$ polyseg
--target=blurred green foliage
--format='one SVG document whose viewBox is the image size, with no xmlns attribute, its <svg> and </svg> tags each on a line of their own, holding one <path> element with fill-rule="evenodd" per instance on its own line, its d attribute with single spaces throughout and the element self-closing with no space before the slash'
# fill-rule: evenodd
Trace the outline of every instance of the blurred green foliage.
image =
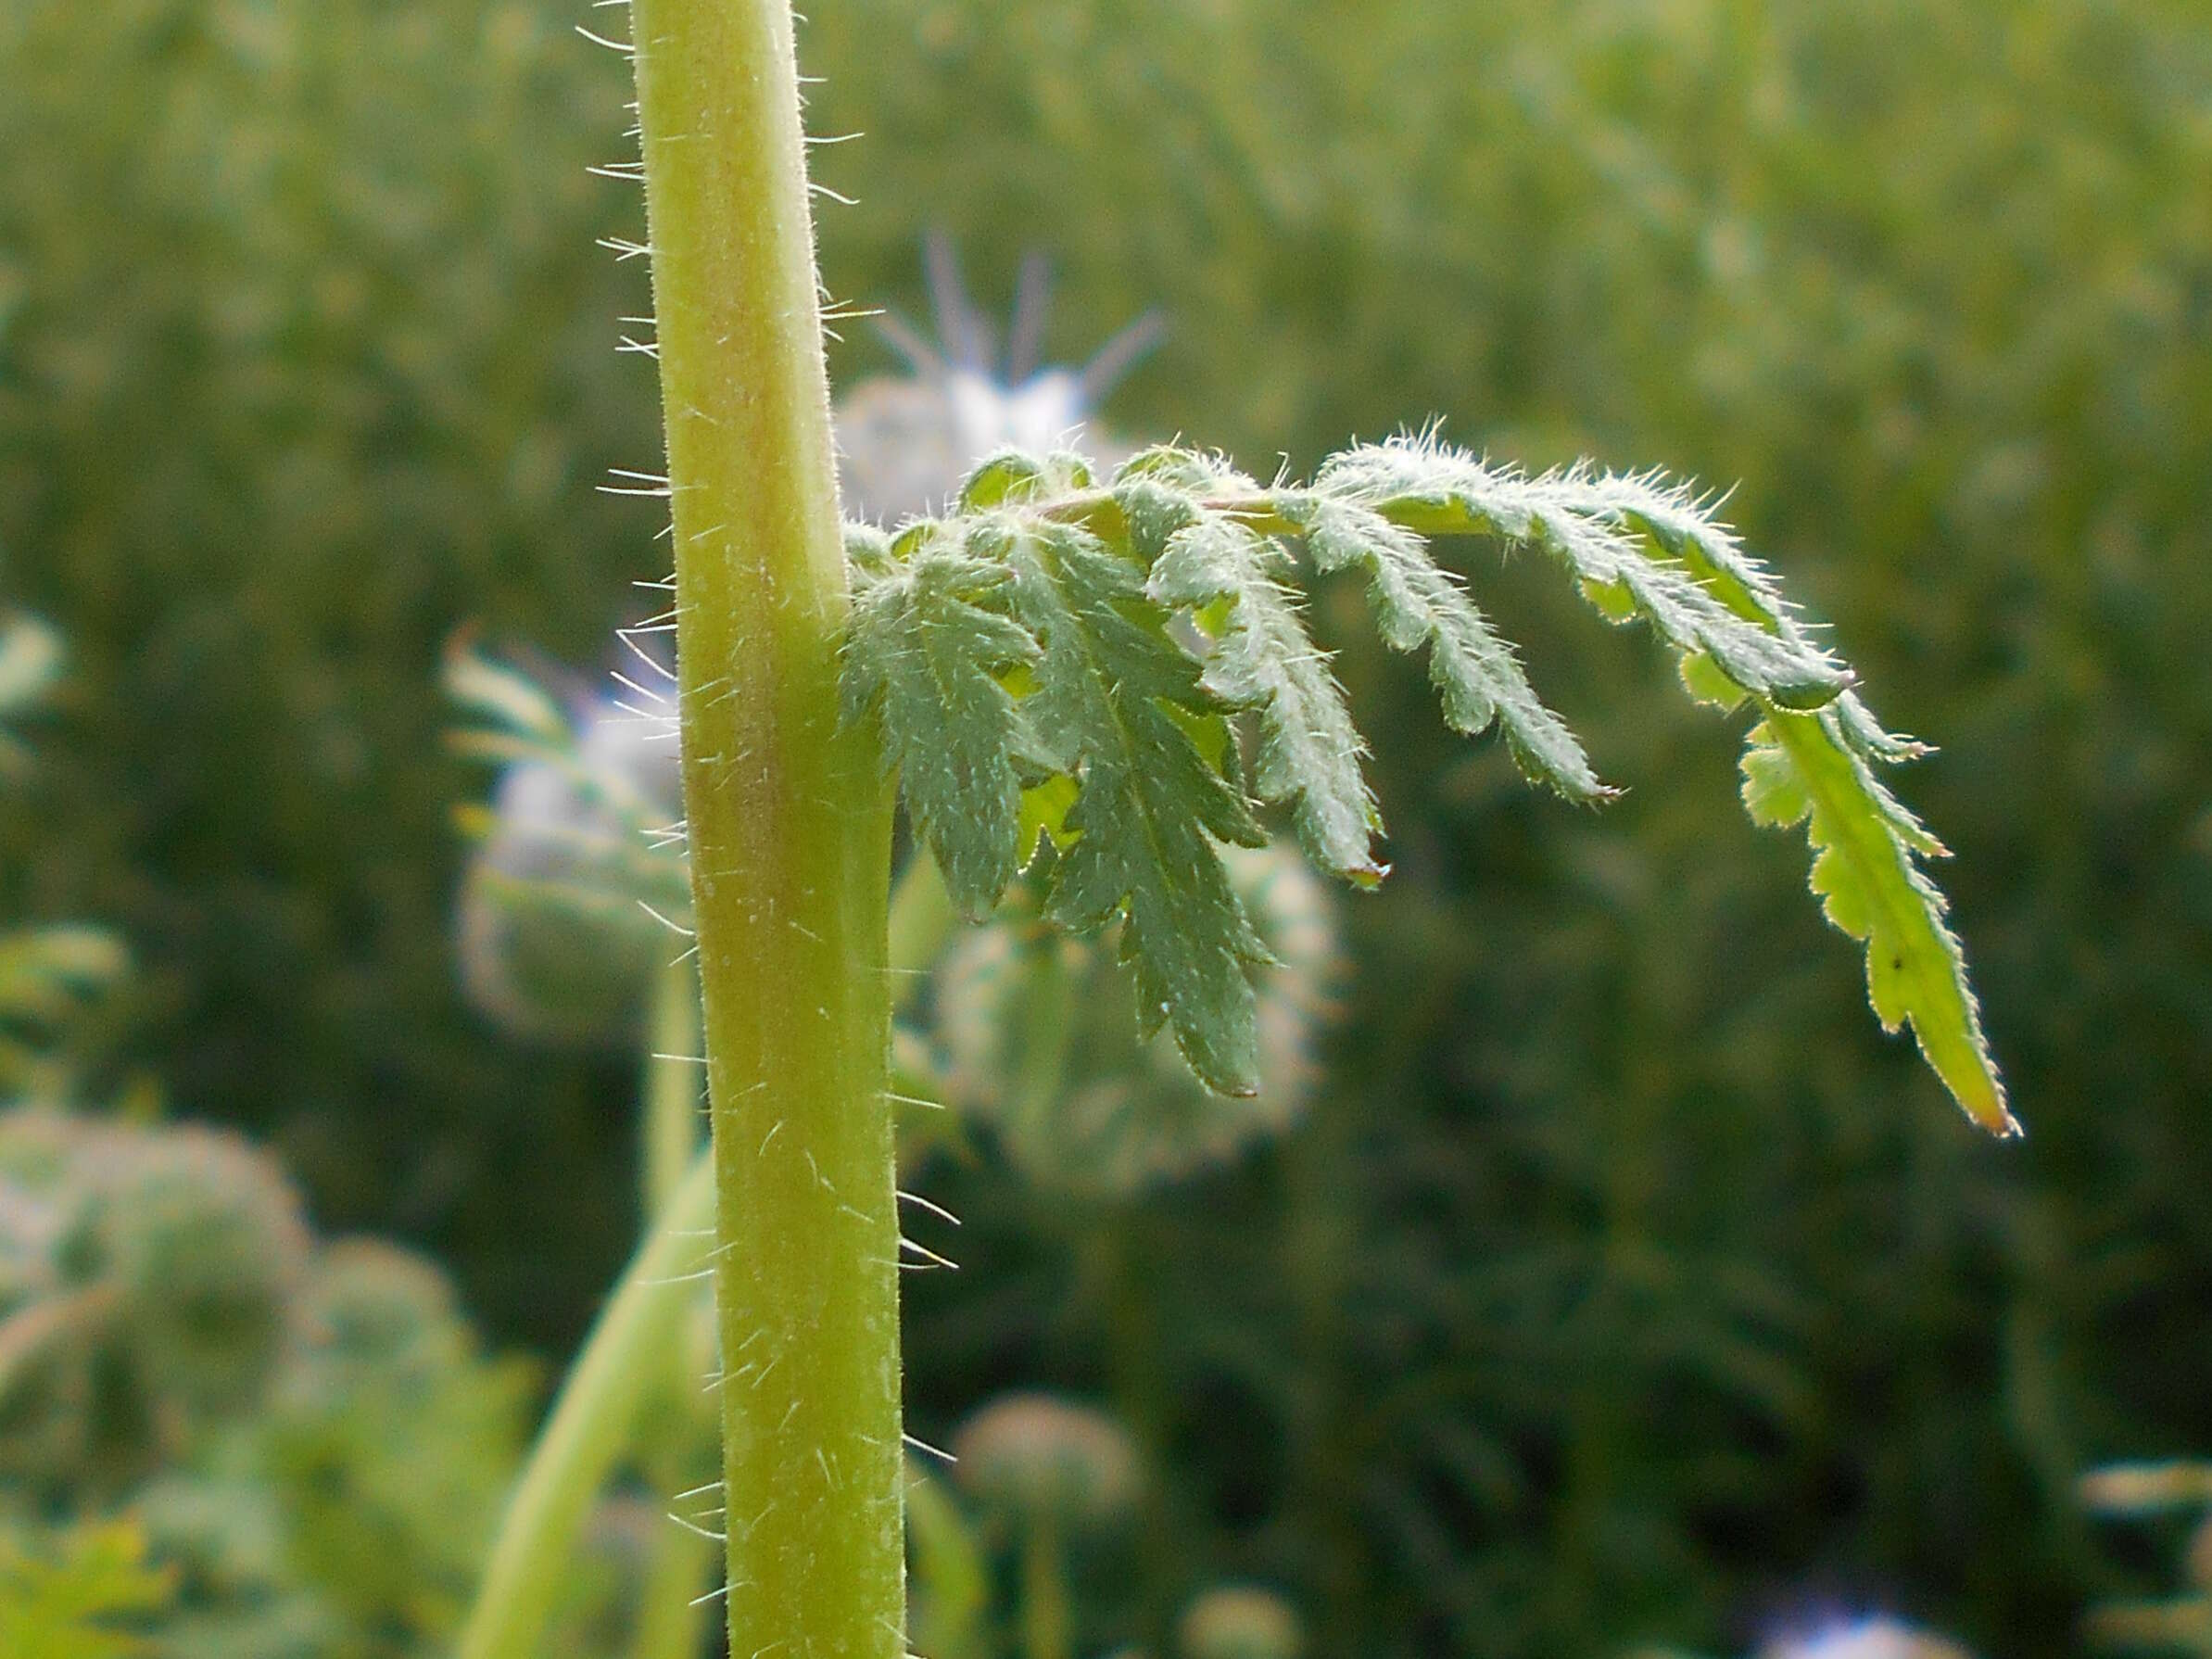
<svg viewBox="0 0 2212 1659">
<path fill-rule="evenodd" d="M 2138 1523 L 2164 1523 L 2168 1537 L 2178 1537 L 2181 1584 L 2177 1594 L 2164 1585 L 2160 1594 L 2112 1600 L 2091 1609 L 2086 1631 L 2097 1644 L 2124 1651 L 2181 1654 L 2212 1654 L 2212 1463 L 2175 1461 L 2167 1463 L 2114 1464 L 2092 1471 L 2081 1480 L 2080 1498 L 2092 1513 Z"/>
<path fill-rule="evenodd" d="M 443 1652 L 459 1622 L 518 1457 L 534 1375 L 526 1362 L 486 1360 L 442 1273 L 425 1260 L 380 1242 L 314 1240 L 302 1222 L 298 1192 L 268 1158 L 231 1133 L 196 1127 L 144 1127 L 26 1106 L 0 1113 L 0 1631 L 30 1629 L 11 1656 L 144 1653 L 166 1659 L 389 1659 Z M 95 1644 L 96 1615 L 158 1607 L 159 1618 L 133 1621 L 144 1641 L 69 1647 L 78 1624 Z"/>
<path fill-rule="evenodd" d="M 1887 716 L 1945 745 L 1900 786 L 1962 855 L 1944 875 L 2029 1140 L 1982 1146 L 1863 1016 L 1858 964 L 1793 890 L 1801 850 L 1739 823 L 1730 738 L 1682 709 L 1637 640 L 1591 637 L 1518 566 L 1473 571 L 1625 801 L 1592 816 L 1523 794 L 1502 756 L 1452 747 L 1418 679 L 1316 607 L 1357 701 L 1388 729 L 1376 773 L 1397 869 L 1378 897 L 1346 900 L 1350 1007 L 1300 1131 L 1237 1168 L 1109 1211 L 1029 1191 L 986 1158 L 937 1158 L 928 1189 L 967 1217 L 960 1273 L 914 1276 L 909 1346 L 916 1430 L 932 1437 L 1000 1387 L 1055 1385 L 1111 1397 L 1147 1463 L 1131 1615 L 1157 1645 L 1194 1589 L 1223 1576 L 1293 1586 L 1315 1653 L 1587 1655 L 1645 1638 L 1721 1649 L 1803 1585 L 1899 1605 L 2016 1659 L 2060 1653 L 2104 1569 L 2071 1495 L 2085 1463 L 2212 1446 L 2212 1157 L 2199 1125 L 2212 1074 L 2212 34 L 2195 0 L 1498 0 L 1498 4 L 857 0 L 813 8 L 814 130 L 868 136 L 823 152 L 825 273 L 839 295 L 918 312 L 917 235 L 948 228 L 984 293 L 1005 293 L 1026 246 L 1057 260 L 1066 352 L 1157 304 L 1173 332 L 1112 403 L 1116 428 L 1294 461 L 1438 412 L 1454 438 L 1527 462 L 1661 462 L 1737 488 L 1730 513 L 1846 644 Z M 464 621 L 587 663 L 661 561 L 650 515 L 589 492 L 603 467 L 654 465 L 651 378 L 613 348 L 645 285 L 591 244 L 639 230 L 636 193 L 583 172 L 626 153 L 623 65 L 568 33 L 581 7 L 450 0 L 21 0 L 0 10 L 0 142 L 27 163 L 0 173 L 0 540 L 14 597 L 63 627 L 76 665 L 37 772 L 0 807 L 1 915 L 113 926 L 145 964 L 109 1043 L 183 1104 L 273 1134 L 332 1222 L 393 1227 L 435 1246 L 502 1334 L 557 1345 L 579 1328 L 630 1236 L 630 1083 L 617 1063 L 514 1047 L 463 1006 L 453 959 L 454 804 L 477 785 L 439 746 L 438 650 Z M 849 326 L 841 375 L 881 370 L 884 351 Z"/>
<path fill-rule="evenodd" d="M 128 1659 L 145 1651 L 136 1628 L 169 1602 L 171 1586 L 167 1575 L 145 1565 L 145 1539 L 132 1523 L 116 1522 L 82 1526 L 26 1543 L 0 1531 L 0 1640 L 7 1653 L 43 1659 Z"/>
</svg>

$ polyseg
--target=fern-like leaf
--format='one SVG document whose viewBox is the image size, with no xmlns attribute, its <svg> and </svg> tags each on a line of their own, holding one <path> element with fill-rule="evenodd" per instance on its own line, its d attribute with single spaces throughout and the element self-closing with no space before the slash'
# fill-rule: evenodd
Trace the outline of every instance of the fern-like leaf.
<svg viewBox="0 0 2212 1659">
<path fill-rule="evenodd" d="M 1317 485 L 1363 503 L 1384 519 L 1424 535 L 1488 535 L 1541 548 L 1564 561 L 1594 603 L 1613 619 L 1644 618 L 1681 652 L 1705 653 L 1734 683 L 1787 709 L 1825 707 L 1851 684 L 1851 676 L 1832 656 L 1760 614 L 1746 614 L 1686 563 L 1652 517 L 1637 512 L 1618 481 L 1580 469 L 1532 478 L 1422 438 L 1357 447 L 1324 465 Z"/>
<path fill-rule="evenodd" d="M 851 545 L 858 589 L 844 672 L 848 720 L 875 719 L 919 830 L 969 912 L 988 909 L 1049 831 L 1046 917 L 1076 931 L 1120 923 L 1146 1033 L 1168 1022 L 1196 1075 L 1218 1093 L 1248 1093 L 1256 1074 L 1250 972 L 1267 955 L 1222 871 L 1220 843 L 1261 840 L 1255 806 L 1286 806 L 1314 863 L 1360 884 L 1379 880 L 1377 808 L 1359 765 L 1366 749 L 1288 584 L 1301 545 L 1317 573 L 1359 572 L 1384 642 L 1425 653 L 1447 723 L 1471 736 L 1497 727 L 1525 773 L 1577 801 L 1607 796 L 1574 735 L 1536 695 L 1514 652 L 1426 546 L 1429 536 L 1485 534 L 1555 554 L 1609 617 L 1644 620 L 1677 652 L 1684 684 L 1698 700 L 1761 716 L 1746 762 L 1746 804 L 1762 823 L 1806 822 L 1816 853 L 1812 882 L 1835 925 L 1867 943 L 1870 997 L 1886 1029 L 1910 1024 L 1930 1065 L 1978 1124 L 2015 1133 L 1941 898 L 1918 863 L 1943 849 L 1877 781 L 1872 768 L 1926 752 L 1882 728 L 1852 691 L 1851 672 L 1796 622 L 1767 574 L 1691 493 L 1656 475 L 1608 475 L 1583 467 L 1532 478 L 1421 437 L 1357 447 L 1325 463 L 1310 486 L 1261 486 L 1220 459 L 1170 447 L 1140 452 L 1101 488 L 1078 457 L 996 454 L 971 474 L 951 519 L 911 526 L 896 541 L 856 528 Z M 1229 721 L 1240 715 L 1257 728 L 1248 779 Z"/>
<path fill-rule="evenodd" d="M 1475 736 L 1498 724 L 1522 770 L 1573 800 L 1595 801 L 1610 794 L 1565 723 L 1540 701 L 1521 668 L 1511 647 L 1494 632 L 1454 576 L 1435 564 L 1422 538 L 1356 500 L 1318 493 L 1282 495 L 1276 507 L 1302 536 L 1321 573 L 1359 568 L 1369 576 L 1368 594 L 1385 644 L 1405 652 L 1428 648 L 1430 678 L 1439 693 L 1447 721 L 1455 730 Z"/>
</svg>

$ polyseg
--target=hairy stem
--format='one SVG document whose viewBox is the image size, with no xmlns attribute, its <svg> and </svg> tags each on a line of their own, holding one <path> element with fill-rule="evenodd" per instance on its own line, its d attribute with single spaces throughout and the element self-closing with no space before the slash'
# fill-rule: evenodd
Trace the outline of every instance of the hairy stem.
<svg viewBox="0 0 2212 1659">
<path fill-rule="evenodd" d="M 838 728 L 838 650 L 847 602 L 790 16 L 785 0 L 636 0 L 632 19 L 676 551 L 684 790 L 702 981 L 715 1187 L 730 1652 L 746 1659 L 893 1659 L 904 1651 L 898 1319 L 886 954 L 891 809 L 870 740 Z"/>
<path fill-rule="evenodd" d="M 534 1653 L 560 1583 L 572 1571 L 575 1539 L 590 1503 L 619 1460 L 634 1448 L 640 1412 L 679 1336 L 707 1249 L 701 1237 L 713 1221 L 714 1191 L 711 1155 L 697 1152 L 667 1202 L 665 1220 L 650 1232 L 591 1330 L 531 1451 L 506 1513 L 458 1653 L 460 1659 L 522 1659 Z M 908 861 L 891 906 L 909 925 L 894 930 L 890 962 L 894 1002 L 908 996 L 941 947 L 950 912 L 935 866 L 924 855 Z M 655 1651 L 640 1634 L 638 1652 Z"/>
</svg>

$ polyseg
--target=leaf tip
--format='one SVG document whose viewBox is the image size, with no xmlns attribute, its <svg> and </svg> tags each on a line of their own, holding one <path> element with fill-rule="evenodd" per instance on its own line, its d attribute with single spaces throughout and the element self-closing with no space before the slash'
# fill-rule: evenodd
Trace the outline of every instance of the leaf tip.
<svg viewBox="0 0 2212 1659">
<path fill-rule="evenodd" d="M 1986 1052 L 1976 1057 L 1977 1063 L 1961 1077 L 1954 1068 L 1938 1070 L 1942 1082 L 1972 1122 L 1999 1141 L 2024 1139 L 2025 1127 L 2011 1109 L 2006 1091 Z"/>
</svg>

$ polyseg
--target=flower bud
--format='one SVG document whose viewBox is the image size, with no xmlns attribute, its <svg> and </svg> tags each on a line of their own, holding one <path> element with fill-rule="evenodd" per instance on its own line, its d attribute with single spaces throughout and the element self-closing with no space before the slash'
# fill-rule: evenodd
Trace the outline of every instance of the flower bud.
<svg viewBox="0 0 2212 1659">
<path fill-rule="evenodd" d="M 664 728 L 594 703 L 560 734 L 533 733 L 533 754 L 508 766 L 483 822 L 483 839 L 466 870 L 459 907 L 459 952 L 464 987 L 476 1006 L 515 1034 L 539 1040 L 587 1043 L 619 1041 L 633 1032 L 651 975 L 684 948 L 669 924 L 682 925 L 689 909 L 688 877 L 682 857 L 654 838 L 680 815 L 676 747 Z"/>
<path fill-rule="evenodd" d="M 961 1484 L 985 1504 L 1019 1521 L 1075 1530 L 1102 1527 L 1124 1517 L 1133 1505 L 1138 1487 L 1136 1454 L 1123 1431 L 1103 1413 L 1042 1393 L 1005 1395 L 971 1416 L 954 1439 L 955 1472 Z"/>
<path fill-rule="evenodd" d="M 1274 1592 L 1251 1586 L 1222 1586 L 1204 1592 L 1189 1605 L 1179 1625 L 1179 1644 L 1184 1659 L 1298 1659 L 1303 1651 L 1303 1631 L 1295 1611 Z"/>
</svg>

